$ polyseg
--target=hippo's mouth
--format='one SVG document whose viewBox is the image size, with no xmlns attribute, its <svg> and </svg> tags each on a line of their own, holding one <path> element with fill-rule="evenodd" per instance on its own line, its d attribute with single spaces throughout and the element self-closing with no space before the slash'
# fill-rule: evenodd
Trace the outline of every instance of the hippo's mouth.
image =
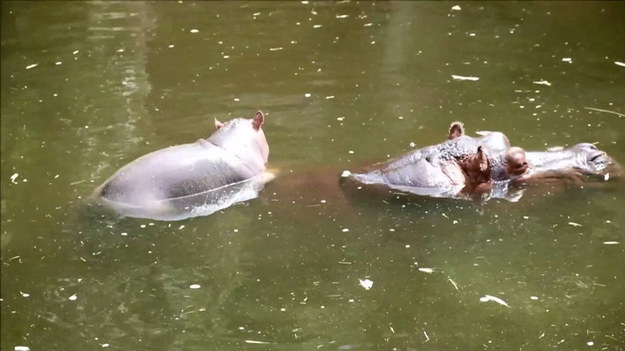
<svg viewBox="0 0 625 351">
<path fill-rule="evenodd" d="M 594 171 L 598 172 L 602 171 L 609 166 L 612 162 L 608 155 L 602 151 L 597 152 L 593 153 L 587 158 L 588 164 Z"/>
</svg>

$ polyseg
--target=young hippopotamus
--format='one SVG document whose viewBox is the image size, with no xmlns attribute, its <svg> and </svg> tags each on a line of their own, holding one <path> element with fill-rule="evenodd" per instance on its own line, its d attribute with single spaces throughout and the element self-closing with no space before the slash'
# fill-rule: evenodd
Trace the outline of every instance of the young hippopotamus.
<svg viewBox="0 0 625 351">
<path fill-rule="evenodd" d="M 178 145 L 158 150 L 143 156 L 124 166 L 96 189 L 94 195 L 121 214 L 126 216 L 159 219 L 180 219 L 200 215 L 205 215 L 229 206 L 233 203 L 246 200 L 255 197 L 264 184 L 272 178 L 270 174 L 265 173 L 265 165 L 268 161 L 269 149 L 262 127 L 265 120 L 264 114 L 259 110 L 252 119 L 237 118 L 224 123 L 215 120 L 216 131 L 207 139 L 200 139 L 194 143 Z"/>
</svg>

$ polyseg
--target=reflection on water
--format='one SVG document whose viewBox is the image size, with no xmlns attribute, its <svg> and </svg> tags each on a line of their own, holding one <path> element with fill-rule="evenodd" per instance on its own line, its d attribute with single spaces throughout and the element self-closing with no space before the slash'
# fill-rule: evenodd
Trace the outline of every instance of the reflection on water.
<svg viewBox="0 0 625 351">
<path fill-rule="evenodd" d="M 623 67 L 613 62 L 625 62 L 624 4 L 619 2 L 457 3 L 403 2 L 184 2 L 2 3 L 1 185 L 2 249 L 1 349 L 27 346 L 31 349 L 238 350 L 248 347 L 278 349 L 582 349 L 588 347 L 618 349 L 624 339 L 622 312 L 624 251 L 623 180 L 609 181 L 605 187 L 555 185 L 528 187 L 519 202 L 489 201 L 481 210 L 467 201 L 400 201 L 344 196 L 337 181 L 341 172 L 442 141 L 451 120 L 463 120 L 470 135 L 476 130 L 502 130 L 516 144 L 532 151 L 589 140 L 623 163 Z M 280 168 L 280 175 L 254 199 L 208 215 L 171 223 L 127 218 L 113 222 L 84 209 L 84 198 L 119 167 L 144 154 L 171 145 L 190 142 L 211 134 L 213 117 L 226 120 L 260 109 L 267 112 L 265 131 L 271 148 L 269 168 Z M 481 302 L 487 294 L 506 302 L 509 308 L 492 300 Z M 374 283 L 368 291 L 359 283 L 366 278 Z M 451 75 L 476 77 L 480 80 L 456 80 Z"/>
</svg>

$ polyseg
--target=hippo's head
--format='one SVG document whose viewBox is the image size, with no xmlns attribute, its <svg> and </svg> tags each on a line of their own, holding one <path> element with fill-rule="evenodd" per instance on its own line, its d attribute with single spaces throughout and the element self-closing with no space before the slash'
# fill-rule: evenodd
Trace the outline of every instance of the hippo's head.
<svg viewBox="0 0 625 351">
<path fill-rule="evenodd" d="M 573 167 L 585 173 L 594 174 L 603 174 L 608 167 L 615 164 L 614 162 L 604 151 L 600 150 L 594 145 L 590 143 L 579 143 L 569 148 L 568 150 L 575 153 L 575 165 Z"/>
<path fill-rule="evenodd" d="M 254 163 L 261 163 L 262 168 L 268 160 L 269 147 L 262 128 L 265 118 L 262 112 L 258 111 L 253 118 L 249 119 L 243 118 L 236 118 L 223 123 L 215 119 L 215 126 L 217 130 L 208 138 L 208 141 L 229 151 L 241 158 Z"/>
</svg>

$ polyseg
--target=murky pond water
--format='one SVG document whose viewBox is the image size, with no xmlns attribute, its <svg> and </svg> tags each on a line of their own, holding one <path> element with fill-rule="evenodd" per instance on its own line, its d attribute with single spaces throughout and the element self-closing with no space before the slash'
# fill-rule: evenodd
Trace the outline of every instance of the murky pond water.
<svg viewBox="0 0 625 351">
<path fill-rule="evenodd" d="M 530 188 L 519 202 L 490 201 L 480 210 L 467 201 L 390 202 L 345 195 L 336 184 L 340 172 L 443 140 L 450 121 L 463 120 L 468 130 L 501 130 L 515 143 L 531 150 L 592 141 L 623 164 L 625 158 L 625 50 L 625 4 L 621 2 L 485 2 L 481 3 L 415 2 L 184 2 L 2 2 L 1 192 L 2 240 L 1 348 L 40 350 L 226 350 L 252 349 L 279 350 L 458 350 L 622 349 L 625 344 L 625 183 L 621 180 L 581 188 L 560 186 Z M 173 222 L 136 219 L 107 220 L 91 213 L 84 202 L 93 189 L 122 165 L 157 148 L 198 140 L 212 132 L 213 120 L 252 115 L 259 108 L 268 115 L 264 130 L 271 146 L 269 166 L 281 172 L 256 199 L 207 216 Z M 459 81 L 451 75 L 480 78 Z"/>
</svg>

